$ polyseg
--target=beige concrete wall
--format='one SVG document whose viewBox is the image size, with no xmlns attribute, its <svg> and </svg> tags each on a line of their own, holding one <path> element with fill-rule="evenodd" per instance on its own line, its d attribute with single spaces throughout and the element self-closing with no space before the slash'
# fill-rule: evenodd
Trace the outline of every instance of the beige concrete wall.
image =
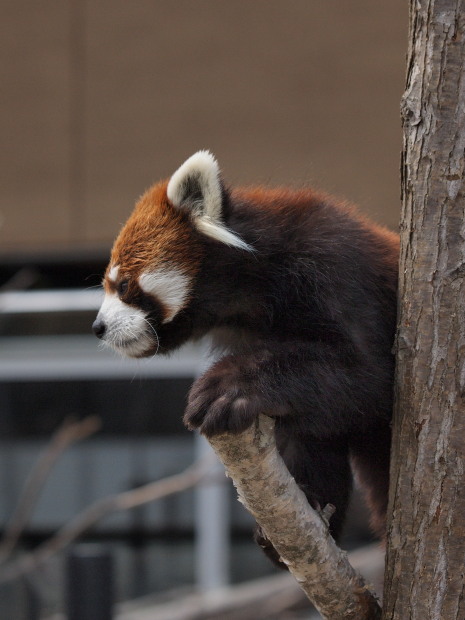
<svg viewBox="0 0 465 620">
<path fill-rule="evenodd" d="M 399 162 L 400 140 L 399 101 L 403 86 L 406 43 L 407 5 L 403 0 L 337 2 L 325 0 L 103 0 L 51 0 L 39 3 L 22 0 L 3 2 L 0 24 L 2 127 L 2 148 L 0 152 L 0 252 L 37 248 L 78 248 L 108 245 L 140 193 L 152 182 L 171 173 L 187 156 L 201 147 L 214 150 L 228 180 L 237 183 L 299 184 L 308 182 L 353 200 L 380 221 L 396 227 L 399 208 Z"/>
</svg>

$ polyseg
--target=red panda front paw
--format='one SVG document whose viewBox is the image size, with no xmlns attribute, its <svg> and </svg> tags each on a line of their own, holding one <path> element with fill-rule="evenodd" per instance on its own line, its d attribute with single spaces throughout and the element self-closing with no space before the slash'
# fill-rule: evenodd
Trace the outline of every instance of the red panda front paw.
<svg viewBox="0 0 465 620">
<path fill-rule="evenodd" d="M 246 381 L 240 379 L 235 372 L 229 373 L 220 372 L 211 370 L 195 382 L 190 392 L 184 418 L 184 422 L 189 429 L 199 429 L 201 433 L 208 437 L 214 435 L 229 432 L 237 434 L 248 428 L 253 422 L 259 413 L 265 413 L 261 399 L 256 395 Z"/>
</svg>

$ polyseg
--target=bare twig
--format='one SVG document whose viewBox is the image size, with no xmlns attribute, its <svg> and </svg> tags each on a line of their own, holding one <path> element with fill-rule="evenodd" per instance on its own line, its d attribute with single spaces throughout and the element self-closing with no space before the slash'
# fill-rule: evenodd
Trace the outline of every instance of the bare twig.
<svg viewBox="0 0 465 620">
<path fill-rule="evenodd" d="M 199 460 L 180 473 L 126 492 L 106 497 L 91 505 L 66 524 L 52 537 L 37 547 L 33 552 L 22 557 L 16 561 L 0 570 L 0 583 L 8 582 L 32 571 L 55 554 L 63 549 L 101 519 L 109 514 L 133 508 L 185 490 L 199 483 L 211 470 L 212 454 Z"/>
<path fill-rule="evenodd" d="M 239 435 L 225 434 L 210 438 L 210 442 L 218 456 L 222 460 L 238 491 L 239 498 L 256 519 L 304 591 L 324 618 L 335 620 L 375 620 L 381 618 L 381 608 L 361 576 L 349 564 L 346 553 L 339 549 L 330 535 L 325 521 L 309 504 L 305 496 L 289 473 L 276 448 L 274 436 L 274 422 L 270 417 L 260 416 L 256 424 Z"/>
<path fill-rule="evenodd" d="M 89 416 L 82 420 L 65 419 L 63 423 L 55 433 L 30 472 L 23 489 L 17 505 L 6 526 L 4 535 L 0 545 L 0 563 L 4 563 L 10 555 L 29 520 L 44 485 L 53 467 L 59 458 L 69 446 L 95 433 L 101 426 L 100 418 L 94 416 Z"/>
</svg>

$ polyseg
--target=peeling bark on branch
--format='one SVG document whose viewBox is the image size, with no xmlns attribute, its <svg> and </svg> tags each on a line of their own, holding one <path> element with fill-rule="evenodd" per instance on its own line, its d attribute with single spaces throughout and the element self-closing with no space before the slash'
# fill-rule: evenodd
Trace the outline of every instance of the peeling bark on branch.
<svg viewBox="0 0 465 620">
<path fill-rule="evenodd" d="M 404 127 L 404 146 L 402 172 L 403 211 L 401 225 L 400 294 L 397 352 L 396 403 L 394 418 L 389 544 L 385 586 L 385 619 L 460 620 L 465 619 L 464 578 L 465 536 L 465 502 L 464 483 L 465 461 L 465 199 L 463 183 L 465 160 L 465 2 L 458 0 L 410 0 L 410 38 L 407 69 L 407 85 L 402 104 Z"/>
<path fill-rule="evenodd" d="M 261 526 L 304 591 L 324 618 L 335 620 L 368 620 L 380 618 L 381 612 L 379 605 L 359 574 L 352 568 L 347 559 L 347 554 L 336 546 L 321 516 L 309 506 L 305 496 L 289 473 L 277 451 L 274 439 L 274 423 L 269 417 L 261 416 L 256 424 L 240 435 L 223 434 L 209 439 L 215 451 L 224 464 L 237 489 L 240 499 Z"/>
</svg>

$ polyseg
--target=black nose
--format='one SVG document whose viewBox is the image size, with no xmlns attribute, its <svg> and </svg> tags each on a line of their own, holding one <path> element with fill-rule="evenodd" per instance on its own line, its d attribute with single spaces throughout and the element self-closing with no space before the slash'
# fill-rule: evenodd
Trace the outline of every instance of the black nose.
<svg viewBox="0 0 465 620">
<path fill-rule="evenodd" d="M 106 326 L 104 322 L 100 319 L 96 319 L 92 325 L 92 329 L 94 333 L 97 337 L 101 339 L 104 335 L 106 330 Z"/>
</svg>

